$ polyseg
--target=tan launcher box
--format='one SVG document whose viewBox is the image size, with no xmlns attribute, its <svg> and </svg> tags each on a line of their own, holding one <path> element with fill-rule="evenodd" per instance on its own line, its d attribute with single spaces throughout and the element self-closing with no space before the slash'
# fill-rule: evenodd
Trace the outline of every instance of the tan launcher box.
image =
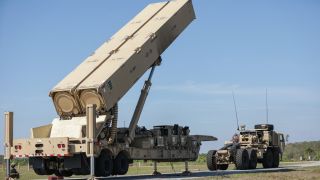
<svg viewBox="0 0 320 180">
<path fill-rule="evenodd" d="M 108 41 L 98 48 L 94 54 L 89 57 L 56 86 L 50 93 L 57 111 L 60 116 L 80 116 L 85 114 L 85 108 L 87 104 L 96 104 L 99 113 L 103 114 L 117 103 L 121 98 L 133 85 L 157 60 L 164 51 L 187 26 L 195 17 L 194 11 L 191 2 L 187 0 L 179 0 L 152 4 L 148 6 L 142 11 L 138 15 L 119 31 Z"/>
</svg>

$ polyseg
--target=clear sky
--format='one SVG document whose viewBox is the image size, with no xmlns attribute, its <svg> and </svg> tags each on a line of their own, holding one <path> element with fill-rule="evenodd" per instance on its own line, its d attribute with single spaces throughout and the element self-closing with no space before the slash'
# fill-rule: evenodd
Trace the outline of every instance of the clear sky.
<svg viewBox="0 0 320 180">
<path fill-rule="evenodd" d="M 265 89 L 268 88 L 269 114 L 269 122 L 274 124 L 276 129 L 290 135 L 289 141 L 320 140 L 320 1 L 308 1 L 284 0 L 262 1 L 194 0 L 194 6 L 197 18 L 163 54 L 163 63 L 154 73 L 153 85 L 139 124 L 150 128 L 154 125 L 177 123 L 190 126 L 192 134 L 212 135 L 218 137 L 220 141 L 205 143 L 201 150 L 202 152 L 219 147 L 236 132 L 236 123 L 231 90 L 235 91 L 240 123 L 252 128 L 255 123 L 264 123 L 266 119 L 265 102 Z M 50 123 L 57 114 L 48 95 L 50 90 L 98 47 L 148 4 L 155 1 L 140 0 L 94 1 L 63 0 L 49 1 L 34 1 L 0 0 L 0 111 L 15 111 L 14 137 L 18 138 L 30 136 L 30 128 Z M 120 115 L 119 126 L 128 125 L 145 77 L 144 75 L 120 102 Z M 1 122 L 1 133 L 3 127 Z"/>
</svg>

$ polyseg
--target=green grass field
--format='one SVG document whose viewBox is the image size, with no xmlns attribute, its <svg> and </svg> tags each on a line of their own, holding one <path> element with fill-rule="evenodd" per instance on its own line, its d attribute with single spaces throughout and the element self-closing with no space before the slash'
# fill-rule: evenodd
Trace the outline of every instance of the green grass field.
<svg viewBox="0 0 320 180">
<path fill-rule="evenodd" d="M 241 180 L 269 180 L 319 180 L 320 178 L 320 166 L 316 167 L 301 168 L 289 171 L 283 172 L 274 172 L 254 173 L 239 174 L 229 175 L 216 176 L 201 178 L 198 179 L 202 180 L 211 180 L 209 179 L 216 180 L 224 179 Z"/>
<path fill-rule="evenodd" d="M 153 165 L 150 161 L 149 163 L 140 163 L 139 167 L 139 163 L 135 163 L 129 167 L 129 171 L 128 171 L 127 175 L 149 175 L 153 173 Z M 184 171 L 184 163 L 173 163 L 173 169 L 170 164 L 171 163 L 158 163 L 158 171 L 162 173 L 179 173 L 183 171 Z M 20 174 L 20 179 L 26 180 L 33 179 L 45 179 L 48 177 L 46 176 L 39 176 L 34 173 L 32 169 L 28 170 L 27 166 L 20 166 L 20 169 L 16 168 Z M 190 161 L 189 166 L 190 171 L 202 171 L 207 170 L 207 168 L 206 164 L 202 163 L 195 163 L 191 162 Z M 4 177 L 5 175 L 5 170 L 1 167 L 0 173 L 0 177 Z"/>
<path fill-rule="evenodd" d="M 282 179 L 286 180 L 286 179 L 290 180 L 295 179 L 320 179 L 320 167 L 313 167 L 311 168 L 300 168 L 295 170 L 284 172 L 278 172 L 256 173 L 237 174 L 231 175 L 224 175 L 200 178 L 201 179 L 245 179 L 252 180 L 257 179 L 261 180 L 268 179 L 266 180 Z M 135 163 L 129 168 L 128 175 L 139 175 L 148 174 L 146 175 L 152 174 L 153 170 L 152 163 L 141 163 L 139 168 L 139 163 Z M 164 173 L 179 173 L 184 171 L 184 163 L 173 163 L 174 170 L 169 163 L 158 163 L 158 171 Z M 31 168 L 29 172 L 27 169 L 27 166 L 21 166 L 20 169 L 17 169 L 19 172 L 22 180 L 37 179 L 47 179 L 47 176 L 39 176 L 34 173 Z M 189 165 L 189 169 L 193 172 L 199 171 L 203 171 L 207 170 L 206 163 L 195 163 L 191 162 Z M 2 167 L 0 170 L 0 177 L 5 177 L 5 171 Z M 229 169 L 234 169 L 234 166 L 230 166 Z M 281 164 L 286 164 L 285 162 Z"/>
</svg>

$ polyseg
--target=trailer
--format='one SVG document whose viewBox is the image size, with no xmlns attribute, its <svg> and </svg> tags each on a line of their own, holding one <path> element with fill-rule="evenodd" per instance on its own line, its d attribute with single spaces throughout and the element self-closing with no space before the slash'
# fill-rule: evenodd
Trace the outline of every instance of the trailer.
<svg viewBox="0 0 320 180">
<path fill-rule="evenodd" d="M 49 175 L 54 174 L 58 176 L 86 175 L 105 176 L 126 174 L 130 163 L 134 160 L 151 160 L 155 162 L 155 168 L 154 174 L 158 174 L 156 166 L 156 162 L 193 161 L 197 159 L 202 141 L 213 141 L 218 139 L 212 136 L 196 135 L 190 135 L 190 130 L 188 126 L 180 126 L 176 124 L 154 126 L 152 130 L 137 125 L 151 86 L 151 80 L 156 67 L 162 63 L 161 55 L 165 50 L 192 21 L 195 17 L 191 0 L 179 0 L 150 4 L 106 42 L 54 87 L 49 94 L 53 101 L 55 109 L 59 117 L 54 119 L 51 124 L 37 127 L 31 129 L 31 138 L 23 139 L 12 139 L 13 128 L 12 127 L 13 117 L 12 113 L 6 114 L 7 124 L 6 139 L 6 159 L 17 158 L 29 158 L 30 164 L 37 175 Z M 150 73 L 143 87 L 128 128 L 118 128 L 118 102 L 144 73 L 150 69 Z M 186 173 L 188 173 L 188 167 L 186 162 Z"/>
</svg>

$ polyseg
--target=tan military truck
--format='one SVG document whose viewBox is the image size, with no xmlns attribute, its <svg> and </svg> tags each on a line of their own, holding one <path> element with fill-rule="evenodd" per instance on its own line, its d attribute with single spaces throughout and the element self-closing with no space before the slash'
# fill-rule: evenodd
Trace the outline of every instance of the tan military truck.
<svg viewBox="0 0 320 180">
<path fill-rule="evenodd" d="M 151 160 L 157 162 L 185 161 L 187 170 L 187 161 L 192 161 L 197 159 L 202 141 L 212 141 L 217 139 L 211 136 L 190 135 L 189 127 L 176 125 L 170 126 L 166 125 L 156 126 L 150 130 L 137 126 L 141 113 L 151 86 L 151 79 L 156 66 L 160 65 L 161 60 L 160 56 L 165 50 L 192 21 L 195 17 L 191 0 L 179 0 L 150 4 L 106 42 L 101 45 L 98 49 L 51 90 L 50 94 L 59 117 L 53 120 L 52 124 L 32 128 L 30 139 L 16 139 L 12 141 L 12 112 L 6 118 L 7 126 L 6 158 L 13 157 L 17 158 L 27 157 L 36 174 L 64 176 L 94 174 L 98 176 L 121 175 L 127 173 L 129 165 L 134 160 Z M 151 69 L 149 76 L 144 85 L 128 128 L 117 128 L 118 114 L 118 102 L 148 69 Z M 157 174 L 156 166 L 155 162 L 155 174 Z"/>
<path fill-rule="evenodd" d="M 281 158 L 285 147 L 285 142 L 284 137 L 282 133 L 278 133 L 274 130 L 274 126 L 270 124 L 258 124 L 254 126 L 254 130 L 245 130 L 245 126 L 242 126 L 239 134 L 235 134 L 232 139 L 232 140 L 225 143 L 224 147 L 218 150 L 210 150 L 207 155 L 207 165 L 208 169 L 212 171 L 217 169 L 222 170 L 226 170 L 230 164 L 235 164 L 236 168 L 240 170 L 251 169 L 255 169 L 258 163 L 262 163 L 264 168 L 276 168 L 279 166 L 280 156 Z"/>
</svg>

